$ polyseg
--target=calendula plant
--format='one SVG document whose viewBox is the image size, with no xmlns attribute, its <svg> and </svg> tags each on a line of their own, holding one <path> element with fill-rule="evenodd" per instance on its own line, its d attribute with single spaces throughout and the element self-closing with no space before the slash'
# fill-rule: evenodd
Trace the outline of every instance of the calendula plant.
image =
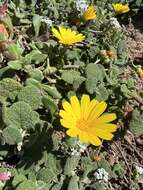
<svg viewBox="0 0 143 190">
<path fill-rule="evenodd" d="M 140 82 L 142 75 L 142 70 L 141 66 L 135 65 L 131 62 L 127 51 L 126 34 L 125 30 L 122 26 L 121 18 L 125 15 L 129 17 L 130 13 L 134 12 L 133 6 L 140 8 L 141 3 L 130 1 L 121 2 L 109 0 L 97 1 L 84 0 L 56 1 L 45 0 L 41 1 L 27 1 L 22 0 L 18 1 L 1 2 L 0 13 L 0 127 L 0 138 L 1 142 L 0 149 L 1 168 L 0 169 L 0 189 L 5 190 L 82 190 L 95 189 L 105 190 L 114 189 L 114 182 L 126 179 L 126 161 L 122 163 L 118 158 L 114 163 L 109 159 L 111 155 L 116 142 L 121 142 L 127 127 L 137 137 L 143 134 L 142 123 L 142 91 L 140 88 Z M 134 109 L 132 113 L 127 110 L 127 105 Z"/>
</svg>

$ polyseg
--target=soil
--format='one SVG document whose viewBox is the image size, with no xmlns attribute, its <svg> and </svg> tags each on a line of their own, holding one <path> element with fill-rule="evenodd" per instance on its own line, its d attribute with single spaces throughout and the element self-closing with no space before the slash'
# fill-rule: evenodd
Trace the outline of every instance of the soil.
<svg viewBox="0 0 143 190">
<path fill-rule="evenodd" d="M 120 179 L 122 180 L 114 181 L 112 183 L 113 187 L 117 190 L 119 190 L 132 189 L 131 184 L 134 177 L 135 166 L 139 166 L 143 167 L 143 135 L 137 138 L 130 132 L 126 130 L 126 135 L 122 138 L 124 139 L 119 139 L 113 142 L 110 148 L 108 156 L 109 157 L 109 161 L 111 165 L 114 165 L 115 163 L 122 162 L 125 164 L 126 171 L 125 175 Z M 130 58 L 133 62 L 134 65 L 141 65 L 143 68 L 143 12 L 142 10 L 139 14 L 134 17 L 131 23 L 126 26 L 127 34 L 127 45 Z M 143 78 L 139 79 L 138 84 L 142 84 L 140 88 L 143 90 Z M 132 188 L 142 190 L 143 188 L 143 184 L 140 184 L 138 188 Z"/>
<path fill-rule="evenodd" d="M 136 63 L 142 65 L 143 67 L 143 11 L 141 11 L 138 15 L 134 17 L 133 22 L 128 25 L 127 28 L 127 41 L 128 49 L 131 60 L 136 64 Z"/>
</svg>

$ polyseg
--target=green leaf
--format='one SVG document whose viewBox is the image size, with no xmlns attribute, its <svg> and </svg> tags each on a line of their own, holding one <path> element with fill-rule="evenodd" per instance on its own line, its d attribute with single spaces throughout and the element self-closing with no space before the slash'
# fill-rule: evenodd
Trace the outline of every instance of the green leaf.
<svg viewBox="0 0 143 190">
<path fill-rule="evenodd" d="M 99 101 L 106 101 L 107 100 L 109 95 L 108 90 L 102 85 L 104 84 L 102 84 L 98 86 L 96 90 L 96 99 Z"/>
<path fill-rule="evenodd" d="M 103 81 L 105 77 L 105 73 L 104 68 L 103 66 L 99 64 L 95 64 L 91 63 L 92 64 L 88 64 L 86 68 L 86 75 L 88 79 L 95 78 L 96 78 L 97 81 Z"/>
<path fill-rule="evenodd" d="M 16 189 L 17 190 L 36 190 L 36 183 L 32 182 L 34 181 L 28 180 L 26 180 L 24 181 L 17 186 Z"/>
<path fill-rule="evenodd" d="M 74 190 L 72 189 L 76 190 L 80 190 L 79 189 L 78 185 L 79 177 L 75 175 L 72 177 L 71 178 L 69 182 L 68 189 L 66 190 Z"/>
<path fill-rule="evenodd" d="M 7 108 L 4 118 L 4 121 L 6 125 L 16 126 L 14 127 L 25 129 L 34 128 L 35 124 L 39 121 L 39 116 L 37 112 L 33 111 L 29 105 L 30 104 L 28 104 L 24 102 L 20 101 L 18 102 L 13 104 L 11 107 Z"/>
<path fill-rule="evenodd" d="M 2 134 L 6 143 L 10 145 L 18 144 L 18 143 L 22 141 L 22 136 L 19 129 L 15 127 L 7 126 L 9 127 L 7 127 L 4 129 Z"/>
<path fill-rule="evenodd" d="M 6 47 L 8 51 L 8 53 L 11 59 L 16 60 L 20 59 L 21 55 L 23 51 L 23 50 L 20 46 L 19 44 L 18 44 L 11 43 L 6 46 Z"/>
<path fill-rule="evenodd" d="M 51 182 L 55 182 L 57 183 L 59 182 L 57 176 L 59 175 L 60 171 L 60 169 L 58 161 L 56 159 L 55 155 L 54 155 L 50 153 L 47 155 L 47 159 L 46 168 L 42 168 L 38 171 L 37 175 L 37 179 L 40 180 L 45 181 L 43 182 L 47 183 L 48 186 L 46 187 L 50 187 L 51 186 Z"/>
<path fill-rule="evenodd" d="M 9 61 L 8 64 L 9 68 L 16 70 L 21 70 L 23 66 L 22 65 L 20 61 L 19 60 L 15 60 L 13 61 Z"/>
<path fill-rule="evenodd" d="M 13 34 L 13 26 L 11 18 L 8 14 L 4 17 L 2 22 L 3 22 L 5 26 L 7 26 L 8 29 L 12 38 Z"/>
<path fill-rule="evenodd" d="M 69 70 L 71 71 L 63 71 L 62 74 L 61 78 L 66 82 L 70 84 L 73 84 L 73 82 L 81 79 L 84 79 L 84 77 L 81 77 L 80 72 L 73 70 Z"/>
<path fill-rule="evenodd" d="M 48 108 L 51 112 L 52 116 L 58 109 L 57 105 L 53 99 L 47 95 L 48 96 L 43 96 L 42 99 L 43 105 L 44 103 L 45 108 Z"/>
<path fill-rule="evenodd" d="M 105 79 L 105 74 L 104 67 L 102 65 L 98 64 L 95 64 L 97 65 L 90 63 L 92 64 L 88 64 L 86 68 L 86 74 L 87 78 L 86 83 L 86 88 L 89 93 L 94 94 L 92 93 L 96 92 L 97 87 L 98 83 L 103 83 L 104 77 Z"/>
<path fill-rule="evenodd" d="M 0 41 L 7 40 L 7 37 L 4 33 L 0 32 Z"/>
<path fill-rule="evenodd" d="M 12 92 L 14 92 L 18 93 L 18 91 L 20 91 L 22 87 L 22 85 L 18 82 L 15 80 L 11 78 L 4 78 L 4 79 L 0 81 L 0 95 L 6 97 L 4 98 L 8 98 Z"/>
<path fill-rule="evenodd" d="M 35 32 L 35 33 L 36 38 L 39 34 L 41 23 L 41 16 L 40 16 L 36 14 L 35 16 L 34 14 L 33 20 L 33 24 Z"/>
<path fill-rule="evenodd" d="M 47 94 L 51 96 L 52 98 L 59 99 L 61 98 L 61 95 L 56 88 L 48 85 L 43 84 L 41 85 L 44 91 L 48 93 Z"/>
<path fill-rule="evenodd" d="M 42 71 L 38 69 L 33 69 L 32 71 L 31 69 L 28 73 L 29 77 L 34 79 L 38 81 L 42 81 L 44 78 Z"/>
<path fill-rule="evenodd" d="M 14 176 L 14 178 L 12 182 L 13 186 L 17 186 L 18 185 L 24 181 L 28 180 L 27 179 L 24 175 L 19 174 L 19 175 Z"/>
<path fill-rule="evenodd" d="M 122 84 L 121 87 L 121 91 L 125 97 L 129 98 L 131 94 L 131 92 L 128 88 L 126 84 Z"/>
<path fill-rule="evenodd" d="M 80 157 L 81 156 L 70 156 L 72 157 L 68 157 L 66 161 L 66 163 L 64 167 L 64 174 L 70 176 L 72 176 L 74 173 L 79 161 Z"/>
<path fill-rule="evenodd" d="M 46 182 L 44 183 L 49 183 L 53 180 L 55 176 L 53 172 L 52 171 L 48 171 L 50 170 L 46 168 L 43 168 L 39 170 L 37 174 L 37 180 L 40 180 Z"/>
<path fill-rule="evenodd" d="M 42 63 L 46 60 L 47 56 L 46 54 L 42 54 L 39 50 L 33 50 L 28 54 L 27 54 L 25 58 L 26 58 L 27 61 L 30 65 L 30 63 L 33 64 L 38 64 Z"/>
<path fill-rule="evenodd" d="M 111 167 L 109 163 L 106 159 L 102 158 L 98 163 L 98 167 L 100 168 L 104 168 L 106 171 L 107 172 L 109 173 L 110 177 L 115 178 L 117 177 L 115 173 L 111 170 Z"/>
<path fill-rule="evenodd" d="M 143 134 L 143 113 L 142 113 L 136 109 L 132 112 L 132 117 L 130 123 L 129 124 L 129 128 L 132 133 L 137 137 L 138 137 Z"/>
<path fill-rule="evenodd" d="M 29 104 L 33 110 L 35 110 L 39 108 L 40 108 L 40 107 L 42 104 L 41 98 L 41 94 L 40 89 L 33 85 L 28 85 L 30 86 L 23 87 L 21 91 L 20 91 L 18 95 L 18 99 L 19 101 L 23 101 Z"/>
<path fill-rule="evenodd" d="M 98 167 L 97 162 L 94 161 L 94 162 L 88 157 L 82 157 L 81 160 L 81 165 L 84 171 L 83 176 L 83 180 L 86 179 L 88 174 L 93 171 L 97 169 Z"/>
<path fill-rule="evenodd" d="M 37 181 L 37 190 L 49 190 L 47 186 L 47 184 L 42 181 L 38 180 L 40 181 Z M 52 188 L 52 190 L 53 190 L 53 189 Z"/>
<path fill-rule="evenodd" d="M 114 165 L 113 170 L 113 171 L 117 176 L 122 177 L 125 175 L 125 169 L 123 163 L 123 162 L 119 163 L 118 163 Z"/>
</svg>

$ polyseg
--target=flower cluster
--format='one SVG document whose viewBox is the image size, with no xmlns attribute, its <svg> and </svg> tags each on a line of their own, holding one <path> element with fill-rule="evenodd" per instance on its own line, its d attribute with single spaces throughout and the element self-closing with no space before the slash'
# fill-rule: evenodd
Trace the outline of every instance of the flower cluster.
<svg viewBox="0 0 143 190">
<path fill-rule="evenodd" d="M 67 30 L 65 27 L 61 26 L 57 27 L 59 28 L 58 30 L 54 28 L 52 28 L 52 32 L 54 37 L 56 37 L 59 41 L 59 43 L 61 43 L 65 45 L 72 45 L 81 42 L 85 39 L 85 36 L 81 34 L 77 34 L 77 32 L 70 29 L 68 28 Z M 88 21 L 96 19 L 97 15 L 96 14 L 96 10 L 94 6 L 95 5 L 87 5 L 86 1 L 84 1 L 78 0 L 76 3 L 77 11 L 78 9 L 81 13 L 82 11 L 82 17 L 85 22 Z M 122 5 L 124 4 L 118 3 L 114 3 L 113 6 L 114 11 L 118 14 L 120 14 L 128 12 L 130 10 L 128 4 Z M 118 22 L 114 19 L 112 22 L 116 27 L 120 28 L 120 26 Z M 78 18 L 76 19 L 75 17 L 74 22 L 78 23 L 76 22 L 80 23 L 80 19 Z M 48 20 L 43 19 L 43 21 L 47 23 L 48 21 L 48 26 L 49 24 L 49 19 Z M 51 19 L 50 21 L 50 26 L 52 26 Z"/>
<path fill-rule="evenodd" d="M 104 168 L 99 168 L 94 174 L 95 178 L 100 181 L 101 180 L 102 180 L 107 183 L 109 179 L 109 175 L 105 170 Z"/>
</svg>

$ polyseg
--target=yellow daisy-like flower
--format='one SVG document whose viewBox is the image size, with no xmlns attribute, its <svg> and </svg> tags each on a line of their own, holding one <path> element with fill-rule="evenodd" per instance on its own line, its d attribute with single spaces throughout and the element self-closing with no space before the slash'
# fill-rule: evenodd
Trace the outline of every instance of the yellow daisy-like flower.
<svg viewBox="0 0 143 190">
<path fill-rule="evenodd" d="M 75 137 L 79 137 L 79 138 L 81 142 L 93 144 L 93 145 L 98 146 L 102 143 L 100 139 L 111 140 L 113 136 L 112 132 L 115 132 L 117 128 L 117 125 L 110 123 L 112 121 L 116 119 L 116 114 L 112 113 L 109 113 L 102 115 L 105 110 L 107 106 L 106 102 L 103 101 L 99 102 L 94 99 L 92 101 L 88 95 L 82 95 L 82 97 L 80 103 L 76 96 L 72 96 L 70 99 L 70 103 L 66 101 L 63 104 L 63 110 L 60 110 L 60 111 L 59 115 L 63 118 L 60 120 L 63 127 L 68 128 L 67 132 L 66 132 L 68 136 Z"/>
<path fill-rule="evenodd" d="M 114 11 L 118 14 L 120 14 L 125 13 L 130 11 L 129 5 L 127 4 L 118 3 L 114 3 L 112 4 Z"/>
<path fill-rule="evenodd" d="M 84 11 L 83 17 L 85 21 L 92 20 L 96 19 L 96 11 L 94 6 L 92 5 L 90 6 L 89 6 L 85 12 Z"/>
<path fill-rule="evenodd" d="M 52 28 L 52 30 L 53 36 L 57 38 L 58 39 L 60 43 L 67 45 L 71 45 L 75 44 L 79 42 L 82 42 L 85 38 L 86 37 L 82 34 L 78 34 L 76 31 L 72 31 L 72 30 L 68 28 L 67 30 L 65 27 L 61 26 L 58 27 L 59 30 L 58 30 L 54 28 Z"/>
<path fill-rule="evenodd" d="M 143 69 L 142 68 L 138 68 L 138 73 L 141 78 L 143 78 Z"/>
</svg>

